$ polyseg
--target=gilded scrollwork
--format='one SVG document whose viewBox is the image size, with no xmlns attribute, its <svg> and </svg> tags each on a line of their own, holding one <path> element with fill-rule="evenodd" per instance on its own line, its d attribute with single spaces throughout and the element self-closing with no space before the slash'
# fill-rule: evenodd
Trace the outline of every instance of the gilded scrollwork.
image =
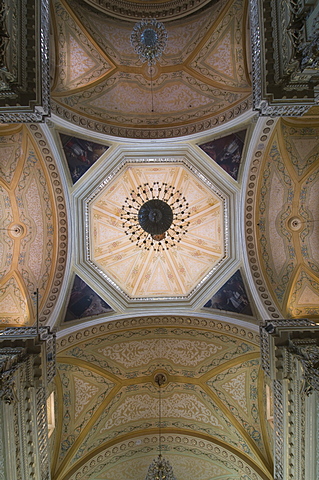
<svg viewBox="0 0 319 480">
<path fill-rule="evenodd" d="M 0 123 L 20 123 L 43 122 L 45 118 L 50 112 L 49 58 L 48 54 L 49 34 L 49 0 L 0 0 Z M 40 38 L 35 43 L 34 38 Z"/>
<path fill-rule="evenodd" d="M 4 0 L 0 1 L 0 70 L 7 69 L 8 65 L 7 63 L 6 56 L 7 45 L 10 37 L 8 32 L 7 23 L 6 19 L 8 11 L 6 4 Z"/>
<path fill-rule="evenodd" d="M 313 21 L 314 31 L 309 33 L 308 18 L 314 8 L 307 2 L 291 0 L 281 0 L 277 2 L 269 0 L 258 1 L 250 0 L 252 58 L 254 97 L 254 108 L 259 111 L 260 115 L 273 116 L 299 116 L 306 112 L 312 105 L 316 103 L 318 94 L 316 88 L 318 84 L 318 23 L 317 19 Z"/>
<path fill-rule="evenodd" d="M 279 480 L 287 478 L 304 479 L 308 470 L 304 459 L 316 455 L 315 445 L 316 441 L 308 443 L 306 439 L 306 417 L 311 423 L 316 412 L 316 403 L 307 400 L 313 393 L 317 394 L 312 398 L 318 399 L 319 383 L 319 328 L 317 324 L 306 319 L 282 319 L 278 320 L 267 320 L 260 326 L 261 340 L 262 366 L 266 374 L 271 377 L 274 394 L 274 423 L 275 437 L 274 466 L 275 478 Z M 289 462 L 285 462 L 284 458 L 289 458 Z"/>
</svg>

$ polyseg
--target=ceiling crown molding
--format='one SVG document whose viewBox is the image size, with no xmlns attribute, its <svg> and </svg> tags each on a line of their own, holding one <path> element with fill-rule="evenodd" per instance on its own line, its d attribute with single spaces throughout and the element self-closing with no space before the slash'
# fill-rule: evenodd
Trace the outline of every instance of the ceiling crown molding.
<svg viewBox="0 0 319 480">
<path fill-rule="evenodd" d="M 167 19 L 177 19 L 195 12 L 208 4 L 214 4 L 219 0 L 178 0 L 157 2 L 151 3 L 146 1 L 142 2 L 133 0 L 83 0 L 88 4 L 111 16 L 123 19 L 136 21 L 136 19 L 156 17 L 155 18 L 164 20 Z"/>
</svg>

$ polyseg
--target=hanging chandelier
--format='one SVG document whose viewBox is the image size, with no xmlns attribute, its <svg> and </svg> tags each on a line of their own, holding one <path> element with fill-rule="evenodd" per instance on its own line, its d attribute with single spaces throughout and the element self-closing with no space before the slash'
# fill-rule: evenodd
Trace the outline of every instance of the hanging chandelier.
<svg viewBox="0 0 319 480">
<path fill-rule="evenodd" d="M 161 390 L 161 386 L 166 382 L 166 378 L 164 374 L 158 373 L 154 379 L 159 388 L 159 454 L 157 458 L 153 460 L 149 467 L 145 480 L 176 480 L 176 476 L 175 478 L 172 467 L 169 462 L 169 461 L 163 458 L 161 452 L 162 447 L 161 442 Z"/>
<path fill-rule="evenodd" d="M 142 63 L 147 62 L 149 66 L 153 66 L 161 56 L 166 46 L 167 38 L 168 38 L 166 29 L 163 23 L 159 22 L 153 18 L 148 19 L 144 19 L 137 23 L 135 25 L 131 34 L 131 43 L 135 51 L 139 56 Z"/>
<path fill-rule="evenodd" d="M 131 242 L 140 248 L 147 250 L 161 251 L 166 250 L 177 245 L 186 233 L 190 222 L 187 220 L 190 216 L 189 205 L 182 193 L 173 186 L 163 183 L 155 182 L 151 185 L 147 183 L 137 186 L 136 190 L 131 190 L 130 197 L 126 198 L 121 212 L 122 225 Z"/>
</svg>

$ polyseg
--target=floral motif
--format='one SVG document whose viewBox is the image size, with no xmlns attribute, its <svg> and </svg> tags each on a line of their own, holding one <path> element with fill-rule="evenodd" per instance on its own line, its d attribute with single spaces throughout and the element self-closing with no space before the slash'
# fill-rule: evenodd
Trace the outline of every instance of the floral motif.
<svg viewBox="0 0 319 480">
<path fill-rule="evenodd" d="M 162 356 L 173 361 L 175 363 L 190 366 L 195 366 L 207 358 L 215 354 L 220 350 L 222 350 L 222 346 L 199 341 L 181 340 L 164 338 L 166 339 L 151 339 L 140 341 L 134 341 L 127 343 L 121 343 L 99 349 L 99 352 L 109 358 L 122 364 L 126 367 L 136 367 L 143 364 L 145 365 Z"/>
<path fill-rule="evenodd" d="M 246 413 L 248 413 L 247 409 L 246 394 L 245 388 L 246 384 L 246 373 L 242 371 L 238 376 L 233 378 L 227 382 L 221 385 L 237 402 Z"/>
<path fill-rule="evenodd" d="M 84 408 L 98 391 L 99 389 L 91 383 L 87 382 L 82 379 L 78 377 L 74 377 L 75 395 L 76 402 L 75 405 L 75 418 L 77 418 Z"/>
<path fill-rule="evenodd" d="M 213 416 L 210 410 L 201 403 L 195 395 L 189 394 L 180 394 L 176 393 L 166 399 L 162 399 L 162 417 L 168 417 L 192 419 L 201 422 L 216 426 L 222 429 L 224 428 L 219 422 L 217 418 Z M 143 419 L 153 418 L 158 415 L 159 407 L 159 399 L 155 399 L 145 393 L 144 395 L 135 395 L 134 397 L 126 398 L 106 422 L 101 431 L 102 432 L 118 425 L 131 421 L 135 421 Z"/>
</svg>

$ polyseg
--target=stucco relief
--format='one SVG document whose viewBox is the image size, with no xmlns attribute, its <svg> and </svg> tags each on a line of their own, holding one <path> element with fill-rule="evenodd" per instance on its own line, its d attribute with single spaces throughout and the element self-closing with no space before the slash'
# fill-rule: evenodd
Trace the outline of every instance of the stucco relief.
<svg viewBox="0 0 319 480">
<path fill-rule="evenodd" d="M 120 343 L 97 350 L 101 353 L 116 362 L 123 364 L 126 368 L 149 364 L 162 355 L 176 364 L 190 366 L 194 367 L 204 360 L 221 350 L 223 346 L 194 340 L 166 339 L 157 339 Z"/>
<path fill-rule="evenodd" d="M 7 326 L 8 325 L 18 326 L 27 323 L 29 318 L 29 309 L 27 304 L 26 297 L 25 293 L 21 287 L 18 283 L 15 277 L 10 277 L 6 282 L 2 282 L 0 286 L 0 310 L 1 314 L 0 319 L 1 323 Z"/>
<path fill-rule="evenodd" d="M 246 395 L 246 374 L 247 373 L 243 372 L 221 385 L 240 406 L 248 414 L 247 408 Z"/>
<path fill-rule="evenodd" d="M 74 376 L 74 383 L 76 403 L 75 404 L 75 419 L 78 417 L 85 407 L 99 390 L 99 388 L 89 382 L 82 379 L 78 377 Z"/>
<path fill-rule="evenodd" d="M 177 19 L 187 15 L 193 14 L 197 11 L 205 7 L 208 3 L 213 3 L 216 9 L 218 6 L 218 0 L 198 0 L 195 2 L 192 0 L 174 0 L 149 3 L 148 1 L 132 0 L 83 0 L 88 4 L 99 8 L 104 13 L 111 17 L 129 20 L 135 19 L 137 14 L 144 18 L 155 17 L 161 19 L 165 19 L 169 16 L 170 18 Z"/>
<path fill-rule="evenodd" d="M 174 466 L 174 461 L 176 457 L 178 464 L 180 458 L 185 458 L 197 459 L 202 462 L 208 459 L 216 464 L 218 469 L 231 471 L 230 478 L 232 480 L 241 476 L 247 480 L 260 480 L 266 476 L 257 463 L 246 462 L 240 455 L 228 451 L 224 446 L 220 446 L 206 440 L 202 440 L 186 435 L 168 435 L 163 436 L 163 440 L 165 444 L 165 456 L 170 457 L 170 461 Z M 69 479 L 72 480 L 79 480 L 85 475 L 94 475 L 105 476 L 110 468 L 115 468 L 119 465 L 126 466 L 126 462 L 130 462 L 134 456 L 140 459 L 149 458 L 148 465 L 158 453 L 157 443 L 159 439 L 155 435 L 151 438 L 142 436 L 137 438 L 138 444 L 130 440 L 124 441 L 119 445 L 108 448 L 102 452 L 97 454 L 82 466 L 79 466 Z M 135 466 L 143 469 L 145 462 L 141 461 Z M 139 470 L 139 476 L 143 477 L 145 472 L 144 470 Z M 186 480 L 192 480 L 193 477 L 187 475 Z M 212 473 L 211 466 L 208 473 Z M 180 452 L 183 452 L 183 457 L 180 456 Z"/>
<path fill-rule="evenodd" d="M 202 422 L 222 429 L 224 428 L 219 421 L 209 410 L 194 394 L 175 393 L 166 398 L 162 398 L 162 416 L 166 418 L 172 418 L 177 419 L 181 418 L 198 422 Z M 158 414 L 159 408 L 159 400 L 152 397 L 149 395 L 146 394 L 142 395 L 136 395 L 133 397 L 127 397 L 116 409 L 110 416 L 101 429 L 100 433 L 128 422 L 146 421 L 153 418 Z"/>
<path fill-rule="evenodd" d="M 7 183 L 11 182 L 18 162 L 22 151 L 22 133 L 16 130 L 11 133 L 6 134 L 8 135 L 0 135 L 0 175 Z"/>
<path fill-rule="evenodd" d="M 14 240 L 8 235 L 3 235 L 3 233 L 0 237 L 0 281 L 10 271 L 12 263 L 13 257 Z M 9 193 L 5 187 L 0 185 L 0 213 L 2 225 L 2 228 L 10 228 L 13 222 L 13 213 L 12 206 Z"/>
<path fill-rule="evenodd" d="M 53 84 L 53 93 L 60 95 L 66 91 L 75 89 L 88 84 L 104 75 L 111 69 L 111 65 L 99 50 L 87 36 L 85 31 L 77 23 L 64 4 L 64 2 L 54 1 L 54 8 L 57 22 L 55 32 L 57 43 L 56 66 L 55 77 Z"/>
<path fill-rule="evenodd" d="M 111 340 L 128 338 L 140 335 L 134 332 L 124 333 L 129 329 L 138 327 L 146 330 L 147 334 L 151 334 L 153 327 L 160 328 L 163 334 L 178 334 L 179 330 L 175 331 L 176 327 L 187 333 L 189 328 L 199 328 L 204 330 L 203 334 L 199 332 L 195 335 L 200 339 L 202 335 L 206 338 L 212 339 L 217 336 L 226 344 L 246 343 L 247 348 L 241 350 L 242 354 L 248 351 L 258 351 L 260 343 L 259 334 L 248 329 L 224 322 L 199 317 L 179 316 L 146 316 L 134 318 L 122 319 L 115 321 L 110 321 L 105 324 L 97 325 L 89 327 L 86 326 L 78 330 L 76 334 L 72 333 L 57 339 L 57 352 L 75 355 L 75 353 L 83 341 L 86 349 L 90 344 L 99 345 L 103 342 L 102 336 Z M 230 341 L 226 336 L 230 336 Z"/>
</svg>

